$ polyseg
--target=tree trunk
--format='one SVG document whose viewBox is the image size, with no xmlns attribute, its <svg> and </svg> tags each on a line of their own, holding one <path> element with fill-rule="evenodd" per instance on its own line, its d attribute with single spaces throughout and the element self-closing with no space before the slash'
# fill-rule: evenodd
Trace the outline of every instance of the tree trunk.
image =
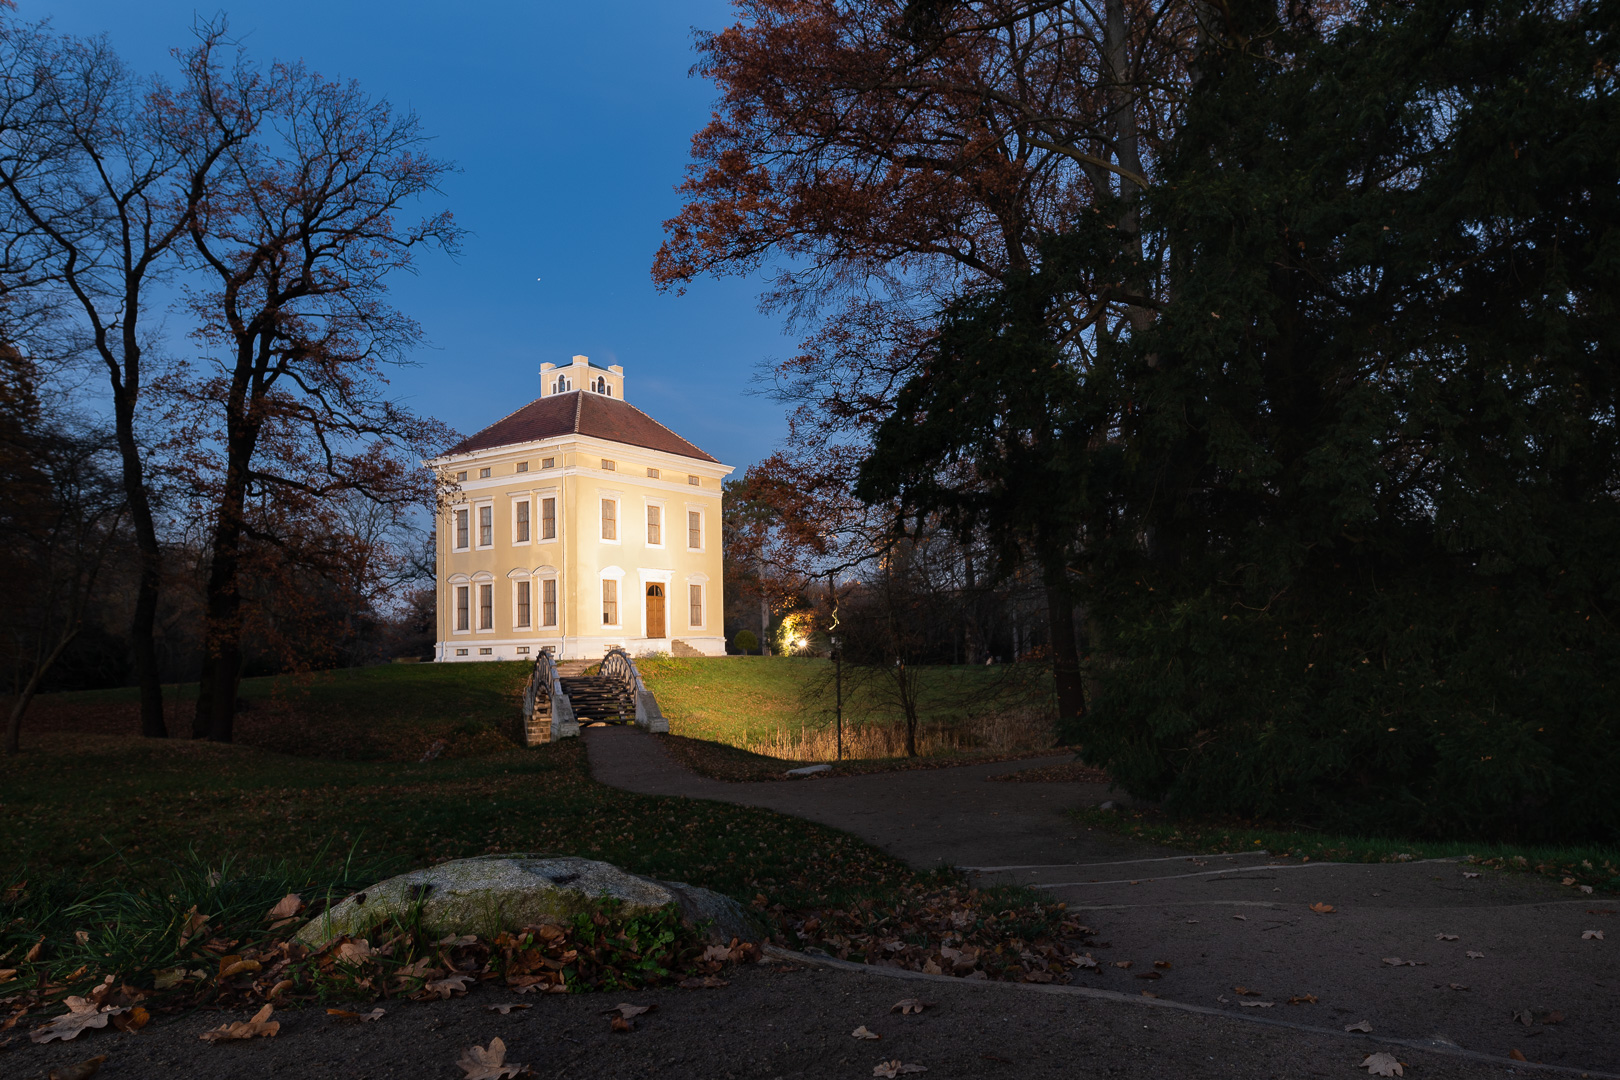
<svg viewBox="0 0 1620 1080">
<path fill-rule="evenodd" d="M 219 742 L 232 742 L 237 689 L 242 667 L 241 554 L 249 465 L 256 442 L 257 431 L 250 423 L 237 419 L 247 410 L 245 365 L 239 365 L 235 389 L 227 403 L 226 474 L 212 539 L 206 597 L 206 628 L 204 676 L 199 688 L 198 719 L 207 718 L 206 738 Z"/>
<path fill-rule="evenodd" d="M 1068 588 L 1066 567 L 1060 562 L 1044 567 L 1043 577 L 1048 611 L 1049 636 L 1057 698 L 1059 731 L 1072 731 L 1086 714 L 1086 707 L 1079 650 L 1079 639 L 1075 629 L 1075 606 Z"/>
<path fill-rule="evenodd" d="M 20 751 L 20 732 L 22 718 L 37 691 L 41 681 L 78 633 L 80 629 L 76 626 L 64 633 L 48 656 L 36 667 L 14 703 L 9 715 L 5 743 L 6 755 L 17 755 Z"/>
<path fill-rule="evenodd" d="M 133 524 L 139 560 L 136 594 L 130 632 L 135 677 L 139 690 L 141 735 L 161 739 L 168 736 L 155 643 L 155 629 L 162 570 L 162 557 L 149 498 L 144 482 L 144 468 L 134 430 L 134 416 L 138 391 L 138 355 L 131 359 L 130 343 L 126 342 L 125 384 L 113 381 L 116 440 L 121 460 L 123 482 Z"/>
</svg>

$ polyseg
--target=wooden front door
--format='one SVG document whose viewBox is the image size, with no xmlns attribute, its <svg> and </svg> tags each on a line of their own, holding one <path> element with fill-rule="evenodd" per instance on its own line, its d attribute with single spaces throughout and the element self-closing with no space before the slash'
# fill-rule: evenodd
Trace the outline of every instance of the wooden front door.
<svg viewBox="0 0 1620 1080">
<path fill-rule="evenodd" d="M 647 586 L 646 601 L 646 636 L 650 638 L 665 638 L 665 595 L 663 587 L 657 583 Z"/>
</svg>

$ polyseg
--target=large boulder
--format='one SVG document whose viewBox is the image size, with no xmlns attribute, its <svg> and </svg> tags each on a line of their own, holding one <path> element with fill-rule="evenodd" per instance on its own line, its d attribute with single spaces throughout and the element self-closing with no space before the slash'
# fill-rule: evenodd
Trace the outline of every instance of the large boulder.
<svg viewBox="0 0 1620 1080">
<path fill-rule="evenodd" d="M 296 937 L 318 949 L 340 935 L 364 933 L 384 917 L 408 918 L 419 905 L 420 926 L 430 935 L 471 934 L 491 938 L 504 930 L 566 921 L 593 908 L 591 902 L 607 896 L 619 900 L 627 913 L 650 912 L 674 903 L 685 921 L 694 925 L 707 922 L 706 938 L 724 944 L 734 938 L 760 940 L 760 926 L 735 900 L 703 888 L 637 876 L 605 862 L 569 856 L 510 854 L 460 859 L 393 877 L 349 896 L 309 922 Z"/>
</svg>

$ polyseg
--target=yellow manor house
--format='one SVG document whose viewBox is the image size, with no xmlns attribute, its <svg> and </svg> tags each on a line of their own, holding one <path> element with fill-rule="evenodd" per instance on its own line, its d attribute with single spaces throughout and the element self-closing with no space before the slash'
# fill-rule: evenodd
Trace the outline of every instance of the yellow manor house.
<svg viewBox="0 0 1620 1080">
<path fill-rule="evenodd" d="M 437 660 L 449 662 L 530 658 L 548 648 L 559 659 L 596 659 L 616 645 L 634 654 L 724 655 L 721 536 L 721 482 L 732 470 L 625 401 L 623 368 L 597 366 L 576 355 L 569 366 L 542 365 L 542 396 L 426 463 L 447 475 L 455 490 L 437 525 Z"/>
</svg>

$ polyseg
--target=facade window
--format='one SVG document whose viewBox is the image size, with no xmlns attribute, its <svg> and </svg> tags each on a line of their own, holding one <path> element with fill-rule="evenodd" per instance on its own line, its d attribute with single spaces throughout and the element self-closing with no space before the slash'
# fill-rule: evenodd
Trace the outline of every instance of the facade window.
<svg viewBox="0 0 1620 1080">
<path fill-rule="evenodd" d="M 601 467 L 603 471 L 616 471 L 616 462 L 608 459 L 601 459 Z"/>
<path fill-rule="evenodd" d="M 526 460 L 516 463 L 515 470 L 516 473 L 526 473 L 529 469 L 529 464 Z"/>
<path fill-rule="evenodd" d="M 602 597 L 603 625 L 615 626 L 619 624 L 618 599 L 618 582 L 613 579 L 603 579 L 602 584 Z"/>
<path fill-rule="evenodd" d="M 525 499 L 517 501 L 514 505 L 514 538 L 516 543 L 526 543 L 530 541 L 530 512 L 531 504 L 529 500 Z"/>
<path fill-rule="evenodd" d="M 692 550 L 699 550 L 702 546 L 702 512 L 693 510 L 688 512 L 687 516 L 688 548 Z"/>
<path fill-rule="evenodd" d="M 541 625 L 549 627 L 557 626 L 557 580 L 552 578 L 542 580 L 541 599 Z"/>
<path fill-rule="evenodd" d="M 455 656 L 465 656 L 469 655 L 469 650 L 465 648 L 459 648 L 455 649 Z"/>
<path fill-rule="evenodd" d="M 493 598 L 494 588 L 493 584 L 479 584 L 479 630 L 493 630 L 494 626 L 493 609 Z"/>
<path fill-rule="evenodd" d="M 456 612 L 455 630 L 462 632 L 470 631 L 470 586 L 461 585 L 455 588 Z"/>
<path fill-rule="evenodd" d="M 693 475 L 688 475 L 688 484 L 691 486 L 700 486 L 701 482 L 700 477 Z"/>
<path fill-rule="evenodd" d="M 455 479 L 458 483 L 467 481 L 467 471 L 459 471 L 455 473 Z"/>
<path fill-rule="evenodd" d="M 493 651 L 493 647 L 481 647 L 479 650 L 479 655 L 484 656 L 492 655 Z"/>
<path fill-rule="evenodd" d="M 617 540 L 617 501 L 612 499 L 601 499 L 601 540 Z"/>
<path fill-rule="evenodd" d="M 556 539 L 556 498 L 543 498 L 541 502 L 541 539 L 547 540 Z"/>
<path fill-rule="evenodd" d="M 555 467 L 555 458 L 543 458 L 541 461 L 541 469 L 551 469 Z"/>
<path fill-rule="evenodd" d="M 703 626 L 703 611 L 702 598 L 703 586 L 699 584 L 689 584 L 689 625 L 694 628 Z"/>
<path fill-rule="evenodd" d="M 531 581 L 518 581 L 516 587 L 514 628 L 528 628 L 531 624 Z"/>
<path fill-rule="evenodd" d="M 647 508 L 647 541 L 648 545 L 662 546 L 661 534 L 661 507 L 650 504 Z"/>
<path fill-rule="evenodd" d="M 469 527 L 470 513 L 469 509 L 457 509 L 455 513 L 455 549 L 460 550 L 466 550 L 470 545 Z"/>
<path fill-rule="evenodd" d="M 478 546 L 486 548 L 494 545 L 493 505 L 486 504 L 478 507 Z"/>
<path fill-rule="evenodd" d="M 515 648 L 518 655 L 528 655 L 530 652 L 530 647 L 526 646 L 519 646 Z"/>
<path fill-rule="evenodd" d="M 571 387 L 570 381 L 564 376 L 560 376 L 554 381 L 553 388 L 553 393 L 560 393 L 567 392 Z"/>
<path fill-rule="evenodd" d="M 656 479 L 660 479 L 660 469 L 648 467 L 646 471 L 648 478 Z"/>
<path fill-rule="evenodd" d="M 479 475 L 481 479 L 489 478 L 491 474 L 491 469 L 486 467 L 480 469 Z"/>
</svg>

